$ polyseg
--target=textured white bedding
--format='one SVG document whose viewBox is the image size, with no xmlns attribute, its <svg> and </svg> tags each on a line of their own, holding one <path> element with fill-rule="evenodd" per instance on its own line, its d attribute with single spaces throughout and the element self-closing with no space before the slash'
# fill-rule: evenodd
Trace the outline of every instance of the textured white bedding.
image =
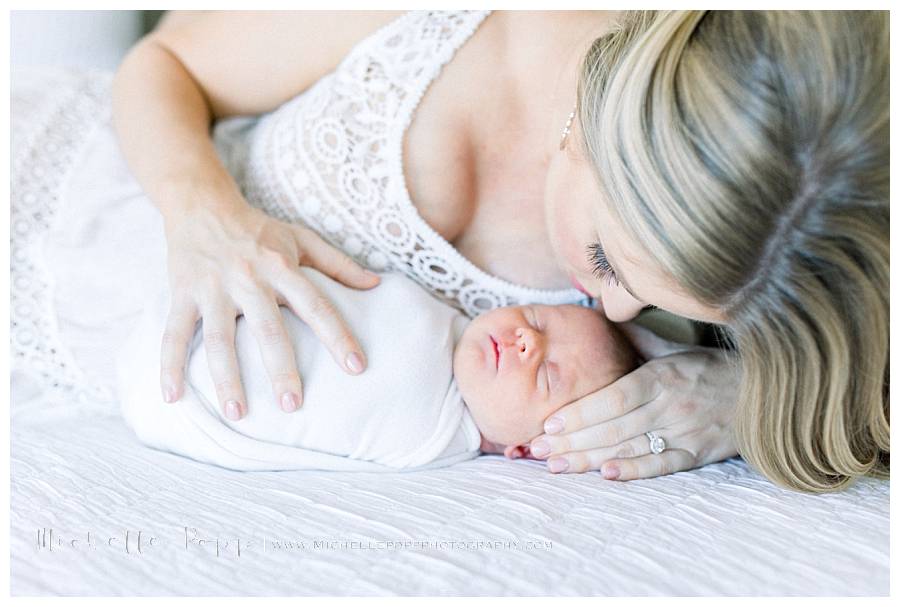
<svg viewBox="0 0 900 607">
<path fill-rule="evenodd" d="M 12 431 L 11 584 L 12 594 L 209 595 L 369 594 L 584 595 L 887 595 L 889 588 L 889 484 L 867 479 L 843 494 L 812 496 L 778 489 L 736 460 L 664 477 L 624 483 L 603 480 L 598 474 L 551 475 L 540 464 L 488 455 L 443 469 L 405 473 L 262 472 L 244 473 L 206 465 L 140 446 L 118 417 L 59 413 L 15 424 Z M 38 531 L 51 528 L 65 540 L 83 539 L 76 547 L 38 548 Z M 240 557 L 235 543 L 220 546 L 185 543 L 184 527 L 197 528 L 188 538 L 240 539 Z M 304 541 L 304 548 L 277 548 L 272 541 Z M 387 542 L 446 542 L 433 545 L 391 545 Z M 142 554 L 136 553 L 137 532 L 142 531 Z M 128 530 L 130 555 L 124 552 L 124 531 Z M 89 531 L 97 548 L 86 546 Z M 147 547 L 150 535 L 160 538 Z"/>
<path fill-rule="evenodd" d="M 11 590 L 13 595 L 282 595 L 289 594 L 674 595 L 886 595 L 889 591 L 889 482 L 864 479 L 844 493 L 814 496 L 778 489 L 737 459 L 665 477 L 624 483 L 604 480 L 597 474 L 550 475 L 540 463 L 486 456 L 442 469 L 406 473 L 234 472 L 148 449 L 137 442 L 101 389 L 70 394 L 51 385 L 84 373 L 98 378 L 109 369 L 107 345 L 127 323 L 135 299 L 119 298 L 119 324 L 93 325 L 99 318 L 58 318 L 67 342 L 88 369 L 73 372 L 69 355 L 59 355 L 67 366 L 13 374 L 11 412 Z M 112 139 L 105 96 L 109 73 L 30 72 L 13 75 L 13 275 L 24 281 L 25 244 L 53 232 L 52 260 L 63 261 L 71 254 L 95 255 L 101 265 L 105 248 L 156 221 L 149 208 L 146 226 L 124 226 L 112 235 L 108 226 L 81 225 L 65 205 L 88 192 L 102 193 L 112 213 L 141 195 L 109 158 Z M 28 285 L 13 286 L 16 326 L 11 328 L 14 367 L 41 360 L 33 344 L 48 332 L 44 322 L 31 320 L 41 307 L 40 268 L 28 268 Z M 38 190 L 19 178 L 59 150 L 42 127 L 62 107 L 87 125 L 67 132 L 67 154 L 54 161 L 59 171 Z M 52 277 L 58 302 L 90 294 L 99 302 L 110 292 L 100 269 L 92 275 Z M 38 192 L 62 205 L 49 216 L 36 216 L 26 193 Z M 149 247 L 132 253 L 135 263 L 155 252 Z"/>
</svg>

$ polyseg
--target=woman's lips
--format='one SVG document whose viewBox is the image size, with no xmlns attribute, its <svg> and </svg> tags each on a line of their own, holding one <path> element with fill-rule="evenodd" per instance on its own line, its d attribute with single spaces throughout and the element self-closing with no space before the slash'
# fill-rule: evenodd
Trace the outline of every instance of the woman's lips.
<svg viewBox="0 0 900 607">
<path fill-rule="evenodd" d="M 589 297 L 593 297 L 592 296 L 575 277 L 570 275 L 570 279 L 574 286 L 580 291 Z"/>
</svg>

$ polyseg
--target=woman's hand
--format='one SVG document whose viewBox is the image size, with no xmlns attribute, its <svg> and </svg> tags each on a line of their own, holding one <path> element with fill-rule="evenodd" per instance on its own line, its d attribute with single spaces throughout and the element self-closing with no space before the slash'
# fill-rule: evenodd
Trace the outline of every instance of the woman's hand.
<svg viewBox="0 0 900 607">
<path fill-rule="evenodd" d="M 740 371 L 727 361 L 725 353 L 715 348 L 688 346 L 664 340 L 648 330 L 633 324 L 624 324 L 620 327 L 626 332 L 647 362 L 637 369 L 605 387 L 559 409 L 545 421 L 545 433 L 530 443 L 530 454 L 547 460 L 550 472 L 581 472 L 589 470 L 602 470 L 604 478 L 624 480 L 653 477 L 690 469 L 737 455 L 731 432 Z M 658 455 L 650 452 L 650 442 L 645 432 L 655 431 L 666 443 L 666 449 Z"/>
<path fill-rule="evenodd" d="M 296 410 L 302 403 L 302 386 L 293 351 L 278 305 L 286 304 L 310 327 L 329 350 L 335 361 L 350 373 L 359 374 L 366 368 L 365 354 L 334 306 L 297 268 L 300 264 L 313 267 L 350 287 L 368 289 L 379 284 L 379 275 L 366 271 L 307 227 L 280 222 L 243 202 L 224 209 L 197 208 L 166 227 L 171 304 L 162 341 L 160 382 L 164 400 L 172 403 L 183 395 L 184 371 L 189 344 L 194 337 L 196 321 L 202 319 L 203 338 L 219 404 L 228 418 L 236 421 L 248 413 L 234 346 L 237 315 L 244 315 L 257 341 L 273 388 L 274 403 L 287 412 Z"/>
</svg>

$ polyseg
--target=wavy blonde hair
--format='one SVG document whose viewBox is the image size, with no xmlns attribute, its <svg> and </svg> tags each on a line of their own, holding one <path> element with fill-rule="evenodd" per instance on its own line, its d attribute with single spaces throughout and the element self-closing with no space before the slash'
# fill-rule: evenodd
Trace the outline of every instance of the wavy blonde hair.
<svg viewBox="0 0 900 607">
<path fill-rule="evenodd" d="M 734 442 L 744 459 L 777 485 L 814 493 L 843 489 L 862 475 L 889 478 L 889 25 L 887 12 L 677 11 L 626 13 L 617 28 L 594 42 L 581 66 L 578 118 L 604 199 L 629 236 L 642 243 L 647 254 L 691 296 L 722 311 L 727 321 L 723 330 L 738 352 L 742 377 L 734 427 Z"/>
</svg>

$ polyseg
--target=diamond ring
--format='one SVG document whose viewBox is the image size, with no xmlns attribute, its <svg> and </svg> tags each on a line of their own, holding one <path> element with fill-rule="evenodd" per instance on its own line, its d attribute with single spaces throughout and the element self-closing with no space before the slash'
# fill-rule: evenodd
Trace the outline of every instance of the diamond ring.
<svg viewBox="0 0 900 607">
<path fill-rule="evenodd" d="M 663 452 L 666 448 L 666 444 L 663 438 L 659 436 L 654 432 L 648 432 L 644 434 L 649 438 L 650 444 L 650 448 L 651 452 L 655 454 L 659 454 Z"/>
</svg>

